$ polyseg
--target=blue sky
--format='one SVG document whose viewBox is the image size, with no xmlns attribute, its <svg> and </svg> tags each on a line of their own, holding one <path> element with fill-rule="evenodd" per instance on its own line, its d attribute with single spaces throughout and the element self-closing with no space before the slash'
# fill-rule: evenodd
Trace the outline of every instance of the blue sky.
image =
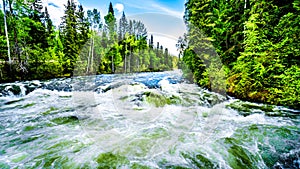
<svg viewBox="0 0 300 169">
<path fill-rule="evenodd" d="M 109 3 L 110 2 L 112 2 L 115 8 L 116 14 L 118 14 L 118 8 L 120 13 L 121 12 L 123 11 L 119 9 L 123 7 L 123 9 L 127 15 L 133 15 L 141 13 L 147 13 L 151 12 L 158 13 L 173 15 L 173 16 L 182 18 L 182 17 L 184 10 L 184 0 L 131 0 L 100 0 L 102 1 L 96 0 L 79 0 L 79 2 L 88 8 L 97 8 L 101 10 L 102 11 L 102 15 L 106 15 Z"/>
</svg>

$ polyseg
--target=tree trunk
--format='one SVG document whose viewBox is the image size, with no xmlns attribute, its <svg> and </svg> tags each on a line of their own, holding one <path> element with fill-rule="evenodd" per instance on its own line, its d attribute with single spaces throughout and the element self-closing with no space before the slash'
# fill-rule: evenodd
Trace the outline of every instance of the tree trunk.
<svg viewBox="0 0 300 169">
<path fill-rule="evenodd" d="M 129 73 L 131 72 L 131 61 L 132 57 L 131 44 L 130 46 L 130 56 L 128 61 Z"/>
<path fill-rule="evenodd" d="M 122 50 L 124 50 L 124 54 L 123 65 L 123 72 L 126 73 L 126 52 L 127 48 L 127 44 L 125 41 L 124 45 L 124 49 Z"/>
<path fill-rule="evenodd" d="M 245 2 L 244 7 L 244 17 L 246 15 L 245 10 L 246 12 L 247 6 L 247 0 L 244 0 L 244 4 Z M 246 33 L 245 35 L 246 25 L 246 20 L 244 23 L 244 32 L 243 30 L 244 34 L 244 41 L 245 43 Z"/>
<path fill-rule="evenodd" d="M 92 45 L 91 58 L 90 62 L 91 64 L 90 63 L 91 68 L 92 69 L 90 69 L 92 73 L 93 71 L 93 67 L 94 53 L 94 36 L 93 34 L 92 41 Z M 94 35 L 94 32 L 93 33 Z"/>
<path fill-rule="evenodd" d="M 88 57 L 87 60 L 88 58 L 87 63 L 86 74 L 90 73 L 89 72 L 90 59 L 90 55 L 92 48 L 92 43 L 91 45 L 88 53 Z"/>
<path fill-rule="evenodd" d="M 21 69 L 23 69 L 22 62 L 21 64 L 21 59 L 20 52 L 18 44 L 18 39 L 17 35 L 16 26 L 13 26 L 14 37 L 15 43 L 15 49 L 16 47 L 15 52 L 17 56 L 18 54 L 18 59 L 20 66 Z M 15 18 L 13 12 L 12 4 L 12 0 L 7 1 L 9 2 L 9 4 L 10 12 L 13 18 L 12 19 L 12 25 L 16 25 L 15 22 Z"/>
<path fill-rule="evenodd" d="M 140 72 L 140 58 L 141 54 L 140 50 L 142 49 L 139 48 L 138 52 L 137 63 L 138 67 L 137 71 Z"/>
<path fill-rule="evenodd" d="M 112 73 L 114 73 L 114 59 L 112 54 Z"/>
<path fill-rule="evenodd" d="M 7 43 L 8 53 L 7 52 L 8 56 L 9 61 L 8 61 L 11 66 L 11 60 L 10 51 L 10 47 L 8 34 L 7 27 L 6 14 L 5 5 L 6 7 L 5 0 L 3 0 L 3 5 L 4 19 L 5 31 Z"/>
<path fill-rule="evenodd" d="M 127 62 L 126 58 L 127 60 L 126 54 L 125 52 L 124 65 L 125 65 L 124 70 L 125 70 L 124 73 L 126 73 L 127 69 Z"/>
</svg>

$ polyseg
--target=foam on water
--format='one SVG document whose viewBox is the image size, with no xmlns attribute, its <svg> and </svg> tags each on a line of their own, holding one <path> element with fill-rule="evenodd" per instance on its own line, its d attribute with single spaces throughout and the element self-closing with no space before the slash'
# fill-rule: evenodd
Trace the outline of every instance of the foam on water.
<svg viewBox="0 0 300 169">
<path fill-rule="evenodd" d="M 237 165 L 244 167 L 253 163 L 252 167 L 265 168 L 277 165 L 293 168 L 299 163 L 299 154 L 300 140 L 298 111 L 276 106 L 269 110 L 259 104 L 251 103 L 252 109 L 245 113 L 235 108 L 240 108 L 244 111 L 249 109 L 242 107 L 249 103 L 236 100 L 232 98 L 228 100 L 224 96 L 199 88 L 194 84 L 185 83 L 180 72 L 174 72 L 146 73 L 126 75 L 105 75 L 64 79 L 55 79 L 44 82 L 37 81 L 3 84 L 0 93 L 6 96 L 0 97 L 0 168 L 11 167 L 31 167 L 36 168 L 55 167 L 65 167 L 69 168 L 80 167 L 96 168 L 101 160 L 102 165 L 112 165 L 121 168 L 131 168 L 135 165 L 146 166 L 153 168 L 165 168 L 178 166 L 189 168 L 200 168 L 204 166 L 214 166 L 218 168 L 233 168 Z M 267 111 L 289 112 L 293 116 L 270 116 Z M 21 90 L 15 94 L 10 91 L 12 85 L 18 86 Z M 34 86 L 30 90 L 29 85 Z"/>
</svg>

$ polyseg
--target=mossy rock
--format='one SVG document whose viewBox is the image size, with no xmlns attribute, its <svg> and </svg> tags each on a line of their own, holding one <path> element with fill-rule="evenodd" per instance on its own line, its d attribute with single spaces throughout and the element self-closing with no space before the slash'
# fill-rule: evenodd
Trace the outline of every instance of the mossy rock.
<svg viewBox="0 0 300 169">
<path fill-rule="evenodd" d="M 272 168 L 277 162 L 284 161 L 289 161 L 284 159 L 281 155 L 290 153 L 292 151 L 297 150 L 300 145 L 299 139 L 300 137 L 300 133 L 298 128 L 293 126 L 285 126 L 261 125 L 254 124 L 249 126 L 238 129 L 232 137 L 233 138 L 226 138 L 224 142 L 228 147 L 228 151 L 232 156 L 232 167 L 237 166 L 243 166 L 243 164 L 248 165 L 251 161 L 254 165 L 258 160 L 257 154 L 253 154 L 243 147 L 248 147 L 248 144 L 257 144 L 259 151 L 260 155 L 267 167 Z M 234 160 L 237 156 L 240 160 L 238 161 Z M 289 166 L 294 164 L 285 164 Z"/>
<path fill-rule="evenodd" d="M 20 95 L 21 94 L 21 90 L 20 86 L 14 85 L 12 85 L 11 88 L 7 89 L 10 91 L 15 95 Z"/>
<path fill-rule="evenodd" d="M 162 94 L 158 93 L 149 92 L 145 92 L 144 95 L 146 95 L 146 101 L 151 104 L 155 105 L 157 107 L 162 107 L 166 105 L 177 104 L 181 104 L 181 99 L 178 97 L 173 95 L 169 97 L 163 96 Z"/>
<path fill-rule="evenodd" d="M 170 104 L 171 100 L 170 102 L 170 99 L 169 99 L 164 96 L 160 94 L 150 92 L 146 92 L 144 93 L 146 96 L 146 101 L 151 104 L 155 105 L 157 107 L 162 107 L 168 104 Z"/>
<path fill-rule="evenodd" d="M 53 155 L 55 156 L 48 157 L 44 159 L 43 158 L 44 163 L 43 168 L 62 168 L 63 165 L 67 164 L 69 160 L 68 157 L 57 155 Z"/>
<path fill-rule="evenodd" d="M 51 122 L 58 124 L 56 125 L 67 124 L 73 124 L 79 121 L 79 118 L 76 116 L 68 116 L 66 117 L 58 117 L 51 120 Z"/>
<path fill-rule="evenodd" d="M 206 168 L 215 169 L 219 168 L 217 163 L 212 160 L 207 158 L 205 155 L 199 154 L 194 155 L 194 154 L 181 153 L 182 157 L 184 157 L 191 165 L 192 166 L 196 166 L 198 168 Z"/>
<path fill-rule="evenodd" d="M 130 168 L 133 169 L 152 169 L 150 167 L 136 163 L 134 163 L 130 165 Z"/>
<path fill-rule="evenodd" d="M 271 105 L 261 105 L 248 102 L 238 101 L 236 101 L 232 103 L 225 106 L 228 108 L 230 108 L 236 110 L 240 115 L 247 116 L 256 113 L 263 113 L 268 116 L 277 117 L 277 116 L 281 117 L 283 116 L 294 117 L 297 115 L 290 112 L 285 112 L 278 110 L 275 109 L 275 106 Z"/>
<path fill-rule="evenodd" d="M 100 169 L 116 169 L 130 164 L 130 162 L 126 157 L 114 154 L 110 152 L 101 154 L 95 159 L 98 165 L 97 168 Z"/>
<path fill-rule="evenodd" d="M 206 118 L 207 116 L 208 118 L 209 113 L 207 112 L 202 112 L 202 117 Z"/>
</svg>

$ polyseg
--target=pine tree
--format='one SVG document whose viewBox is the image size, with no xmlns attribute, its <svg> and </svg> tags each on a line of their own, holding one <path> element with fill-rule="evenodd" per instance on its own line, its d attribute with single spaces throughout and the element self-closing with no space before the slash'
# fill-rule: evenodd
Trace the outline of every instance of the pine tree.
<svg viewBox="0 0 300 169">
<path fill-rule="evenodd" d="M 153 38 L 153 34 L 152 36 L 151 34 L 150 41 L 149 45 L 150 49 L 153 49 L 154 47 L 153 43 L 154 44 Z"/>
<path fill-rule="evenodd" d="M 112 3 L 110 1 L 108 12 L 109 13 L 113 14 L 112 15 L 112 16 L 116 16 L 114 14 L 114 11 Z"/>
<path fill-rule="evenodd" d="M 48 12 L 48 10 L 46 6 L 45 8 L 44 22 L 44 26 L 45 26 L 47 30 L 48 36 L 51 36 L 53 33 L 53 23 Z"/>
<path fill-rule="evenodd" d="M 168 48 L 165 48 L 164 55 L 164 63 L 168 68 L 172 68 L 169 66 L 169 55 Z"/>
<path fill-rule="evenodd" d="M 108 14 L 104 17 L 106 26 L 108 31 L 109 39 L 109 46 L 115 45 L 116 35 L 116 19 L 114 15 L 114 12 L 113 7 L 111 2 L 110 1 L 108 12 Z M 110 56 L 109 57 L 111 61 L 111 72 L 114 73 L 115 71 L 115 64 L 114 55 Z M 117 50 L 109 50 L 112 51 L 119 51 Z M 110 54 L 114 54 L 112 53 L 114 52 L 109 52 Z"/>
<path fill-rule="evenodd" d="M 111 42 L 114 42 L 115 38 L 114 35 L 115 37 L 116 25 L 116 19 L 114 15 L 114 10 L 112 6 L 112 5 L 111 1 L 109 5 L 108 14 L 104 17 L 106 25 L 106 26 L 108 30 L 109 37 Z"/>
<path fill-rule="evenodd" d="M 85 43 L 86 43 L 88 39 L 89 25 L 90 25 L 87 18 L 85 17 L 85 13 L 82 5 L 80 5 L 79 4 L 78 9 L 75 13 L 76 17 L 76 29 L 78 30 L 77 34 L 78 33 L 77 41 L 79 42 L 79 49 L 81 49 Z"/>
<path fill-rule="evenodd" d="M 29 17 L 32 21 L 30 22 L 32 22 L 29 27 L 29 34 L 30 40 L 26 41 L 34 48 L 36 47 L 40 48 L 44 48 L 45 49 L 49 47 L 47 38 L 48 36 L 45 25 L 42 21 L 44 17 L 44 15 L 41 10 L 43 9 L 42 2 L 41 0 L 35 0 L 32 5 L 32 11 Z"/>
<path fill-rule="evenodd" d="M 69 0 L 68 1 L 66 7 L 65 5 L 66 10 L 65 11 L 65 15 L 62 19 L 63 21 L 61 26 L 62 32 L 62 41 L 64 48 L 64 56 L 65 54 L 63 66 L 65 69 L 64 68 L 64 73 L 70 76 L 73 76 L 73 71 L 75 67 L 75 64 L 77 60 L 79 52 L 79 47 L 77 42 L 78 38 L 78 33 L 76 29 L 77 27 L 76 6 L 74 2 Z"/>
<path fill-rule="evenodd" d="M 125 35 L 128 31 L 128 22 L 125 15 L 124 11 L 123 10 L 122 16 L 119 22 L 119 30 L 118 35 L 119 41 L 123 40 L 125 36 Z"/>
</svg>

